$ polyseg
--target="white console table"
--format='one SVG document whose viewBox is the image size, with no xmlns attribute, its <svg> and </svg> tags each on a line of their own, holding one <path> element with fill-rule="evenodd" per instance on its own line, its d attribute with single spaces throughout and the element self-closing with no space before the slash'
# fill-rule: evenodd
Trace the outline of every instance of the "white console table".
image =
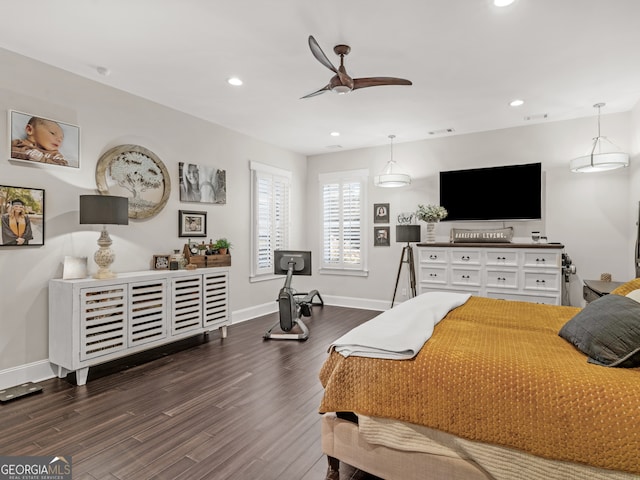
<svg viewBox="0 0 640 480">
<path fill-rule="evenodd" d="M 49 361 L 57 367 L 57 376 L 62 378 L 72 371 L 76 372 L 78 386 L 86 383 L 89 367 L 185 338 L 220 328 L 222 337 L 226 337 L 227 327 L 230 323 L 229 298 L 229 268 L 203 268 L 198 270 L 148 271 L 119 274 L 117 278 L 99 280 L 91 278 L 70 280 L 54 279 L 49 281 Z"/>
<path fill-rule="evenodd" d="M 431 244 L 418 244 L 418 287 L 419 293 L 430 291 L 450 291 L 468 293 L 486 297 L 558 305 L 562 304 L 562 257 L 563 245 L 556 244 L 474 243 L 435 243 Z"/>
</svg>

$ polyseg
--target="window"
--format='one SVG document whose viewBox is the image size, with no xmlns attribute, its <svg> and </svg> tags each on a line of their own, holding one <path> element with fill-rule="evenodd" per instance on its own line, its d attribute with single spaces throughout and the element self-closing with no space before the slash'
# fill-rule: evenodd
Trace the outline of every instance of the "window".
<svg viewBox="0 0 640 480">
<path fill-rule="evenodd" d="M 319 176 L 322 212 L 321 267 L 321 273 L 334 273 L 360 275 L 366 275 L 366 235 L 367 227 L 364 207 L 366 203 L 366 189 L 368 182 L 368 172 L 363 170 L 323 174 Z"/>
<path fill-rule="evenodd" d="M 288 248 L 290 231 L 289 221 L 290 209 L 290 194 L 291 172 L 255 162 L 251 162 L 252 202 L 251 210 L 252 230 L 251 234 L 252 250 L 251 278 L 255 280 L 271 278 L 274 270 L 273 259 L 273 250 Z"/>
</svg>

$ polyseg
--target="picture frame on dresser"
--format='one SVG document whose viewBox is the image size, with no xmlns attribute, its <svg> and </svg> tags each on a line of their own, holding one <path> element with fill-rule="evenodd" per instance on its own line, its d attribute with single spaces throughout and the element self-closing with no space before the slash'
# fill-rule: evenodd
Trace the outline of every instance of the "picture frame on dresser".
<svg viewBox="0 0 640 480">
<path fill-rule="evenodd" d="M 43 246 L 45 241 L 45 190 L 36 188 L 0 185 L 0 208 L 1 227 L 0 247 Z"/>
<path fill-rule="evenodd" d="M 72 124 L 40 115 L 22 112 L 14 110 L 8 110 L 9 140 L 10 149 L 9 158 L 16 161 L 76 168 L 80 167 L 80 127 Z"/>
</svg>

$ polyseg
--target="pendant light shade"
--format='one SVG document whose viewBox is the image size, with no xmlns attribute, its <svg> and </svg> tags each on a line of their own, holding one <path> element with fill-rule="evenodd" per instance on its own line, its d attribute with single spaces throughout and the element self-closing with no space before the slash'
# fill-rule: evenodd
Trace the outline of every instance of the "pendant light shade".
<svg viewBox="0 0 640 480">
<path fill-rule="evenodd" d="M 600 131 L 600 109 L 606 104 L 602 103 L 598 103 L 593 106 L 598 109 L 598 135 L 593 140 L 592 146 L 588 154 L 571 160 L 570 165 L 570 171 L 580 173 L 590 173 L 610 170 L 627 167 L 629 164 L 629 155 L 621 151 L 619 147 L 605 137 L 601 136 Z"/>
<path fill-rule="evenodd" d="M 402 187 L 411 184 L 411 177 L 407 174 L 401 172 L 393 159 L 393 140 L 396 135 L 389 135 L 391 142 L 391 157 L 382 172 L 374 177 L 374 183 L 376 186 L 389 188 Z"/>
</svg>

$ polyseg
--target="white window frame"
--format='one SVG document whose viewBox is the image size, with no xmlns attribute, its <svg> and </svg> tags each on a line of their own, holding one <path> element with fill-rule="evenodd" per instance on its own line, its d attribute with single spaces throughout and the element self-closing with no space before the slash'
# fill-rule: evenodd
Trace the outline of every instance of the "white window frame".
<svg viewBox="0 0 640 480">
<path fill-rule="evenodd" d="M 254 282 L 279 278 L 274 273 L 273 262 L 266 266 L 259 266 L 260 234 L 260 200 L 268 202 L 269 214 L 270 243 L 274 246 L 270 252 L 277 248 L 284 249 L 289 248 L 291 233 L 291 188 L 292 172 L 250 160 L 251 184 L 251 251 L 250 282 Z M 260 179 L 268 179 L 279 183 L 280 187 L 284 189 L 284 199 L 282 203 L 277 202 L 277 197 L 273 194 L 268 198 L 261 197 L 258 187 Z M 283 217 L 279 225 L 281 227 L 279 231 L 274 231 L 275 220 L 274 215 L 278 209 Z M 280 241 L 273 237 L 280 233 Z"/>
<path fill-rule="evenodd" d="M 326 173 L 318 175 L 319 187 L 319 207 L 321 211 L 319 234 L 320 274 L 363 276 L 368 276 L 368 244 L 370 240 L 368 218 L 366 214 L 367 194 L 369 179 L 369 171 L 365 169 L 339 172 Z M 338 184 L 341 197 L 343 188 L 346 183 L 360 183 L 360 189 L 360 263 L 356 265 L 345 264 L 342 250 L 340 254 L 341 261 L 337 264 L 326 264 L 324 255 L 325 249 L 324 241 L 325 209 L 323 194 L 325 185 L 332 184 Z M 345 232 L 342 218 L 345 213 L 341 205 L 340 210 L 340 236 Z M 341 248 L 345 245 L 341 244 Z"/>
</svg>

